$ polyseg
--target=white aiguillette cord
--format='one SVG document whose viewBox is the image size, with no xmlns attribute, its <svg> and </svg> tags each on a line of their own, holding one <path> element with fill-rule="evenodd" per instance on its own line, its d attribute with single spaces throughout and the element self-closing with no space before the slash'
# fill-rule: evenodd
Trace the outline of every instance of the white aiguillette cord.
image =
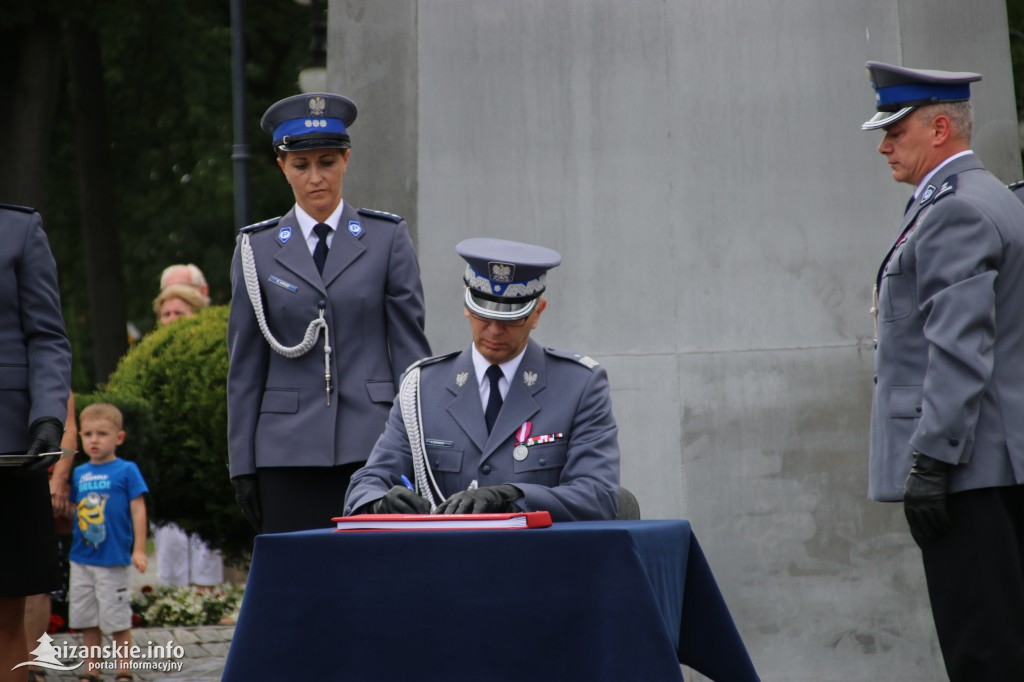
<svg viewBox="0 0 1024 682">
<path fill-rule="evenodd" d="M 416 491 L 430 504 L 432 514 L 445 499 L 435 480 L 426 455 L 422 426 L 422 417 L 419 398 L 420 368 L 415 367 L 408 371 L 400 386 L 399 397 L 401 410 L 411 450 Z"/>
<path fill-rule="evenodd" d="M 318 318 L 313 319 L 308 326 L 303 339 L 298 345 L 287 347 L 281 344 L 272 334 L 267 323 L 260 293 L 258 275 L 248 233 L 243 233 L 240 252 L 243 276 L 249 299 L 253 308 L 257 323 L 269 346 L 277 353 L 287 358 L 297 358 L 307 353 L 314 345 L 322 328 L 324 335 L 324 373 L 327 402 L 330 406 L 331 379 L 330 368 L 330 355 L 332 351 L 329 341 L 329 332 L 325 317 L 325 307 L 321 304 Z"/>
</svg>

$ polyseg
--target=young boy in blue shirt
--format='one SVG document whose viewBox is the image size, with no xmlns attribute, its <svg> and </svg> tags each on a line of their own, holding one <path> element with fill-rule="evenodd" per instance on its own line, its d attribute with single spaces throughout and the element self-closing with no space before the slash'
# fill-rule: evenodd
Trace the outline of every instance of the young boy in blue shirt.
<svg viewBox="0 0 1024 682">
<path fill-rule="evenodd" d="M 98 681 L 96 658 L 91 658 L 101 644 L 101 631 L 110 634 L 118 659 L 116 682 L 130 681 L 127 652 L 131 644 L 131 598 L 128 569 L 130 564 L 143 573 L 148 565 L 145 549 L 147 526 L 144 495 L 148 489 L 135 463 L 116 457 L 116 448 L 124 442 L 123 417 L 117 407 L 106 403 L 97 403 L 84 408 L 79 417 L 79 432 L 83 449 L 90 461 L 75 468 L 71 478 L 71 501 L 78 507 L 70 557 L 71 563 L 69 609 L 69 627 L 83 631 L 83 645 L 89 647 L 90 657 L 85 660 L 80 680 Z"/>
</svg>

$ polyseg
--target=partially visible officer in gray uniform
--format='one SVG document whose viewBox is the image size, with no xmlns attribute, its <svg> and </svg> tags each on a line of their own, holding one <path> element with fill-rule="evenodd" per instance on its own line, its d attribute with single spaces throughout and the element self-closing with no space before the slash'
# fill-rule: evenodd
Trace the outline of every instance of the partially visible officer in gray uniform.
<svg viewBox="0 0 1024 682">
<path fill-rule="evenodd" d="M 970 149 L 972 113 L 969 84 L 982 78 L 978 74 L 911 69 L 870 61 L 866 65 L 877 95 L 877 113 L 861 127 L 885 132 L 877 151 L 886 156 L 894 179 L 916 189 L 877 276 L 875 378 L 871 438 L 869 496 L 878 501 L 903 501 L 912 534 L 921 550 L 934 619 L 951 682 L 1018 681 L 1024 679 L 1024 205 L 985 168 Z"/>
<path fill-rule="evenodd" d="M 285 216 L 241 229 L 232 264 L 232 297 L 229 320 L 228 435 L 230 473 L 241 508 L 258 532 L 282 532 L 332 526 L 331 517 L 339 515 L 350 475 L 364 462 L 385 423 L 403 369 L 431 352 L 424 334 L 424 304 L 418 264 L 405 220 L 393 214 L 352 207 L 342 199 L 342 185 L 351 152 L 348 128 L 356 118 L 356 107 L 349 99 L 328 92 L 293 96 L 271 105 L 262 118 L 262 128 L 271 134 L 278 163 L 294 193 L 296 204 Z"/>
<path fill-rule="evenodd" d="M 614 519 L 619 488 L 619 451 L 606 371 L 589 357 L 544 347 L 529 339 L 548 303 L 544 296 L 547 271 L 561 263 L 561 255 L 547 248 L 497 239 L 476 238 L 460 242 L 455 249 L 466 260 L 464 314 L 469 323 L 473 344 L 463 351 L 420 361 L 407 372 L 386 426 L 365 467 L 354 475 L 346 498 L 345 513 L 483 513 L 548 510 L 555 521 Z"/>
<path fill-rule="evenodd" d="M 0 528 L 0 545 L 5 553 L 0 565 L 0 671 L 7 671 L 29 659 L 24 628 L 25 596 L 49 592 L 60 585 L 47 469 L 60 455 L 38 455 L 59 452 L 70 389 L 71 351 L 61 312 L 56 264 L 50 250 L 39 213 L 29 208 L 0 205 L 0 289 L 5 293 L 0 299 L 0 455 L 11 456 L 19 463 L 0 465 L 0 499 L 10 512 Z"/>
</svg>

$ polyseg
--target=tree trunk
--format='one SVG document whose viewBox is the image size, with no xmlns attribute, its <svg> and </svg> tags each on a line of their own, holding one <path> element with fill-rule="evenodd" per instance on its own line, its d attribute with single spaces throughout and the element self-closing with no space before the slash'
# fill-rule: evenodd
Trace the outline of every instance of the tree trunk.
<svg viewBox="0 0 1024 682">
<path fill-rule="evenodd" d="M 74 131 L 79 197 L 79 206 L 89 305 L 90 327 L 93 339 L 95 376 L 97 384 L 104 383 L 127 348 L 127 340 L 123 277 L 109 137 L 105 103 L 103 73 L 98 37 L 93 28 L 81 22 L 72 22 L 65 27 L 65 40 L 69 69 L 71 106 L 74 113 Z"/>
<path fill-rule="evenodd" d="M 58 26 L 46 18 L 41 18 L 29 27 L 6 32 L 0 36 L 5 44 L 4 51 L 13 61 L 13 65 L 5 70 L 0 89 L 3 101 L 13 104 L 0 110 L 0 130 L 4 131 L 8 163 L 0 164 L 0 201 L 30 206 L 44 214 L 49 153 L 56 108 L 60 90 L 62 52 L 54 47 L 60 45 L 60 32 Z"/>
</svg>

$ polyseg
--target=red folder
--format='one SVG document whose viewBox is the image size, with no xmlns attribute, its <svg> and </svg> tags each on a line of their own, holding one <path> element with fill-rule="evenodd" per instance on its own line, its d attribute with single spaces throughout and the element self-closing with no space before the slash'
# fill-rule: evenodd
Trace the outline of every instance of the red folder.
<svg viewBox="0 0 1024 682">
<path fill-rule="evenodd" d="M 336 531 L 396 531 L 494 529 L 543 528 L 553 525 L 548 511 L 486 514 L 441 515 L 371 514 L 331 518 L 337 525 Z"/>
</svg>

